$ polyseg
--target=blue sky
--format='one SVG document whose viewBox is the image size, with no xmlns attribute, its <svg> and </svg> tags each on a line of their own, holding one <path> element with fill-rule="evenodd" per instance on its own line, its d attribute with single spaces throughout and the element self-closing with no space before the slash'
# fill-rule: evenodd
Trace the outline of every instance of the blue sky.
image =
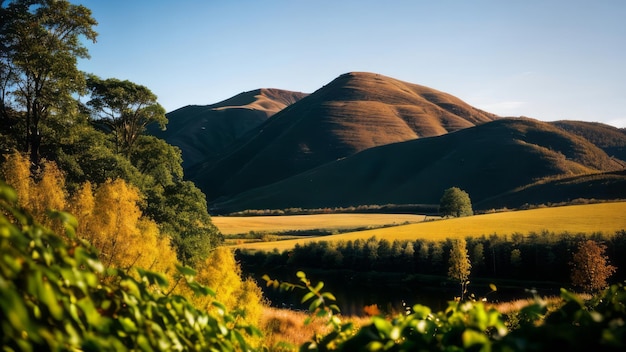
<svg viewBox="0 0 626 352">
<path fill-rule="evenodd" d="M 352 71 L 373 72 L 447 92 L 481 109 L 504 116 L 527 116 L 547 121 L 563 119 L 596 121 L 626 128 L 626 0 L 552 0 L 488 1 L 474 0 L 384 1 L 358 0 L 332 1 L 268 0 L 264 1 L 138 0 L 72 0 L 89 8 L 100 25 L 95 28 L 99 35 L 97 43 L 87 45 L 92 59 L 80 61 L 79 68 L 106 78 L 127 79 L 146 86 L 159 96 L 159 102 L 169 111 L 191 104 L 207 105 L 218 102 L 241 92 L 261 88 L 277 88 L 310 93 L 344 73 Z"/>
</svg>

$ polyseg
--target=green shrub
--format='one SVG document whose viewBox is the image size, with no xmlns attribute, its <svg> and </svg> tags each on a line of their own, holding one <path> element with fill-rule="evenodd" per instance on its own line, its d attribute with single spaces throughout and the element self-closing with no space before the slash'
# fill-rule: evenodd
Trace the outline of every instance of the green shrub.
<svg viewBox="0 0 626 352">
<path fill-rule="evenodd" d="M 566 290 L 561 290 L 562 305 L 556 309 L 548 311 L 546 303 L 540 300 L 522 309 L 517 316 L 514 330 L 507 328 L 504 316 L 495 309 L 480 302 L 450 302 L 445 311 L 433 312 L 430 308 L 416 304 L 410 312 L 389 317 L 373 316 L 371 322 L 357 330 L 350 324 L 343 324 L 336 314 L 339 309 L 333 304 L 334 298 L 330 293 L 321 291 L 323 283 L 313 284 L 299 271 L 298 276 L 303 284 L 279 283 L 266 277 L 268 284 L 288 290 L 299 288 L 306 292 L 301 302 L 310 302 L 310 313 L 320 317 L 327 317 L 333 331 L 323 336 L 314 336 L 311 341 L 301 346 L 301 351 L 468 351 L 550 351 L 555 350 L 578 351 L 623 351 L 626 346 L 626 290 L 624 285 L 613 285 L 601 294 L 587 301 Z"/>
</svg>

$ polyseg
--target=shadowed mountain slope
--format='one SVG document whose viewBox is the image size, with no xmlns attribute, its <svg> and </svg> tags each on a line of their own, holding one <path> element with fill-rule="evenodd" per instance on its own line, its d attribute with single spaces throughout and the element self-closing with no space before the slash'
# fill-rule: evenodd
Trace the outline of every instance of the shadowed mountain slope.
<svg viewBox="0 0 626 352">
<path fill-rule="evenodd" d="M 589 141 L 550 124 L 530 119 L 500 119 L 485 124 L 436 137 L 419 139 L 369 149 L 347 158 L 321 166 L 277 183 L 253 189 L 235 196 L 216 200 L 211 204 L 212 212 L 230 212 L 248 209 L 266 209 L 338 207 L 366 204 L 437 204 L 445 188 L 457 186 L 469 192 L 474 203 L 486 202 L 549 177 L 568 175 L 581 175 L 597 172 L 618 170 L 622 167 Z"/>
<path fill-rule="evenodd" d="M 564 121 L 566 120 L 553 122 L 553 124 L 567 131 L 583 137 L 596 145 L 605 151 L 610 156 L 619 159 L 624 162 L 626 168 L 626 130 L 617 128 L 609 125 L 594 122 L 576 121 Z"/>
<path fill-rule="evenodd" d="M 373 147 L 425 137 L 441 135 L 498 119 L 495 115 L 479 110 L 448 94 L 422 86 L 371 73 L 349 73 L 340 76 L 327 85 L 278 113 L 256 129 L 249 138 L 216 164 L 210 161 L 193 170 L 189 177 L 207 194 L 209 199 L 236 194 L 285 179 L 323 164 L 343 158 Z"/>
<path fill-rule="evenodd" d="M 566 176 L 543 180 L 527 186 L 522 187 L 498 196 L 492 199 L 487 199 L 473 205 L 483 209 L 496 209 L 504 207 L 513 208 L 517 208 L 522 207 L 526 204 L 537 205 L 551 203 L 571 202 L 581 198 L 582 202 L 588 200 L 621 200 L 626 199 L 626 169 L 618 171 L 571 176 Z"/>
<path fill-rule="evenodd" d="M 193 105 L 183 107 L 167 114 L 169 122 L 165 131 L 161 131 L 158 127 L 152 126 L 148 129 L 149 133 L 165 140 L 169 143 L 178 147 L 182 150 L 184 163 L 186 170 L 201 161 L 213 160 L 221 155 L 228 146 L 251 130 L 266 121 L 269 117 L 306 96 L 308 94 L 275 89 L 259 89 L 242 93 L 216 104 L 203 106 Z"/>
</svg>

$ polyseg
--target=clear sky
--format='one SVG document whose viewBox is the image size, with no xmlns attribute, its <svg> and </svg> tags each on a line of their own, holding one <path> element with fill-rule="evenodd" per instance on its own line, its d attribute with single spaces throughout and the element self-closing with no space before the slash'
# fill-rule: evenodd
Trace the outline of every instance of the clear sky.
<svg viewBox="0 0 626 352">
<path fill-rule="evenodd" d="M 160 103 L 169 111 L 191 104 L 207 105 L 218 102 L 241 92 L 261 88 L 277 88 L 310 93 L 344 73 L 352 71 L 373 72 L 447 92 L 479 108 L 503 116 L 527 116 L 547 121 L 563 119 L 596 121 L 626 128 L 626 1 L 622 0 L 457 0 L 409 0 L 403 1 L 339 0 L 223 0 L 71 0 L 91 9 L 97 22 L 98 42 L 88 44 L 91 60 L 80 60 L 79 69 L 107 78 L 127 79 L 146 86 L 158 95 Z"/>
</svg>

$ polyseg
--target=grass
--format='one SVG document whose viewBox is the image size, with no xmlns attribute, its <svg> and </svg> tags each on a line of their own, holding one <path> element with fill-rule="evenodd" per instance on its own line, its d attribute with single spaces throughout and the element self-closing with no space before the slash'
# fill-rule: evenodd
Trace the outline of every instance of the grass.
<svg viewBox="0 0 626 352">
<path fill-rule="evenodd" d="M 250 232 L 263 233 L 272 233 L 292 231 L 319 230 L 340 230 L 367 227 L 378 227 L 390 225 L 399 225 L 409 223 L 415 223 L 423 221 L 426 217 L 424 215 L 406 214 L 317 214 L 313 215 L 266 216 L 234 217 L 222 217 L 220 216 L 212 217 L 213 224 L 217 226 L 223 235 L 246 234 Z"/>
<path fill-rule="evenodd" d="M 545 230 L 556 233 L 588 233 L 601 232 L 609 235 L 620 230 L 626 229 L 626 202 L 606 203 L 557 207 L 479 215 L 461 218 L 456 218 L 362 231 L 345 233 L 340 235 L 324 236 L 323 240 L 330 241 L 365 239 L 374 236 L 391 240 L 413 240 L 418 239 L 441 240 L 448 238 L 463 238 L 469 236 L 476 236 L 494 234 L 503 235 L 517 233 L 541 232 Z M 302 244 L 307 242 L 320 240 L 320 238 L 307 238 L 303 239 L 270 242 L 261 242 L 236 245 L 240 248 L 270 251 L 274 249 L 281 251 L 293 248 L 297 243 Z M 280 222 L 280 216 L 275 221 Z"/>
<path fill-rule="evenodd" d="M 271 350 L 297 351 L 297 347 L 312 339 L 315 334 L 328 334 L 332 329 L 330 325 L 326 324 L 326 320 L 321 318 L 315 318 L 311 320 L 310 324 L 305 324 L 305 320 L 310 316 L 306 312 L 275 308 L 266 307 L 261 318 L 261 326 L 265 335 L 264 344 Z M 370 317 L 361 317 L 351 316 L 345 317 L 341 317 L 343 322 L 352 322 L 356 328 L 366 325 L 370 322 Z M 287 343 L 291 348 L 284 346 L 280 346 L 281 343 Z"/>
</svg>

